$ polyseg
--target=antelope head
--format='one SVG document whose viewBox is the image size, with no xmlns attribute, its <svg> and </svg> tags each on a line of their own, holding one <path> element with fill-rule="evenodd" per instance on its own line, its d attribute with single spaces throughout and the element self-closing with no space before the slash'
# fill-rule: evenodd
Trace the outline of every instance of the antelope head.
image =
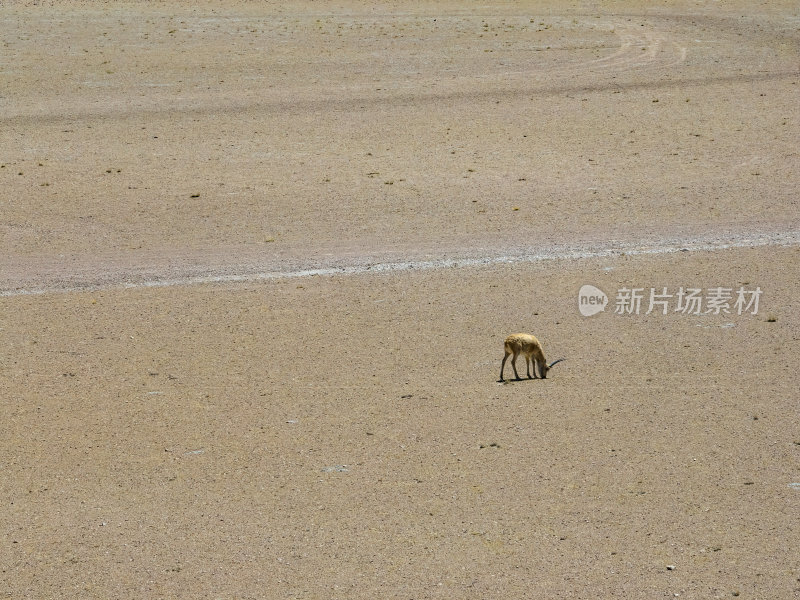
<svg viewBox="0 0 800 600">
<path fill-rule="evenodd" d="M 542 378 L 546 378 L 548 372 L 550 368 L 551 368 L 558 363 L 567 360 L 564 358 L 560 358 L 555 360 L 548 364 L 546 364 L 542 374 L 541 373 Z"/>
</svg>

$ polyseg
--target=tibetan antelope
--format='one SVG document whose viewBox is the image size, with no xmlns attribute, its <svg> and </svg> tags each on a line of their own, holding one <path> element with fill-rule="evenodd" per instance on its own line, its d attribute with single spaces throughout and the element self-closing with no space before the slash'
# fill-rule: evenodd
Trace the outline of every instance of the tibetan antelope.
<svg viewBox="0 0 800 600">
<path fill-rule="evenodd" d="M 534 360 L 538 364 L 539 374 L 541 378 L 545 379 L 550 368 L 559 362 L 565 360 L 564 358 L 558 359 L 547 365 L 541 344 L 536 337 L 532 335 L 519 333 L 510 335 L 505 339 L 504 348 L 504 355 L 501 365 L 500 382 L 504 381 L 504 369 L 506 361 L 511 354 L 512 356 L 512 366 L 516 380 L 520 379 L 516 367 L 516 360 L 521 353 L 524 357 L 526 362 L 526 368 L 528 379 L 536 378 L 536 369 L 534 365 Z M 533 376 L 530 374 L 533 369 Z"/>
</svg>

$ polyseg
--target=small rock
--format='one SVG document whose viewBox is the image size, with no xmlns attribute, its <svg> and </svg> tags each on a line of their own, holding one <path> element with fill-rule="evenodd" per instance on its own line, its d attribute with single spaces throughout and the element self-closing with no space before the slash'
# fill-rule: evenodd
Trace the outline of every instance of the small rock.
<svg viewBox="0 0 800 600">
<path fill-rule="evenodd" d="M 672 571 L 676 569 L 676 566 L 674 565 L 668 565 L 666 566 L 667 570 Z"/>
<path fill-rule="evenodd" d="M 345 465 L 334 465 L 332 466 L 324 467 L 320 470 L 323 472 L 340 472 L 344 473 L 349 472 L 349 468 Z"/>
</svg>

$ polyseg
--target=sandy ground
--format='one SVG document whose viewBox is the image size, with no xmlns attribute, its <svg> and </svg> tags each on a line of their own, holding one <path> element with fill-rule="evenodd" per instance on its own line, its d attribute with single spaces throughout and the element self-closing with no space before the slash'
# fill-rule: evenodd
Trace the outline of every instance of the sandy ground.
<svg viewBox="0 0 800 600">
<path fill-rule="evenodd" d="M 13 598 L 800 598 L 800 434 L 797 362 L 800 339 L 800 231 L 799 186 L 800 14 L 795 3 L 679 3 L 651 8 L 631 2 L 585 6 L 545 3 L 402 3 L 221 3 L 11 2 L 0 5 L 0 595 Z M 546 380 L 498 383 L 503 337 L 518 330 L 537 334 L 551 359 L 566 356 Z M 674 310 L 680 288 L 762 290 L 758 309 L 694 315 Z M 602 289 L 611 300 L 604 313 L 586 318 L 578 311 L 578 290 L 586 283 Z M 616 297 L 622 288 L 642 288 L 646 298 L 638 314 L 615 314 Z M 650 290 L 670 292 L 668 314 L 646 312 Z"/>
</svg>

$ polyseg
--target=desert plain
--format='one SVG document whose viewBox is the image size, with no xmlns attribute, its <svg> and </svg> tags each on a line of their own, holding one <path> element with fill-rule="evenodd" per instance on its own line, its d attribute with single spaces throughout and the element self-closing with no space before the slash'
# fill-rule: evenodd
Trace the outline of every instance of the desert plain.
<svg viewBox="0 0 800 600">
<path fill-rule="evenodd" d="M 800 598 L 800 422 L 798 418 L 800 298 L 800 7 L 794 2 L 316 2 L 42 2 L 0 2 L 0 598 L 416 599 L 433 598 Z M 510 365 L 499 382 L 504 337 L 518 331 L 538 335 L 549 360 L 566 357 L 545 379 L 514 380 Z M 580 310 L 579 291 L 587 284 L 607 295 L 605 310 L 588 317 Z"/>
</svg>

